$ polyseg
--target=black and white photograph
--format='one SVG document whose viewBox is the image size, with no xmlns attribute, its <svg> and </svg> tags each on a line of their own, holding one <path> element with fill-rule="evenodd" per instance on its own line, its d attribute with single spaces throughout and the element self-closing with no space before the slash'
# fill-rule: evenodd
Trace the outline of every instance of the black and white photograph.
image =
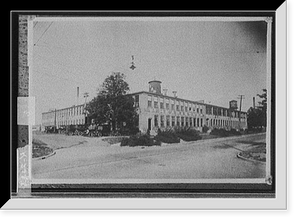
<svg viewBox="0 0 300 223">
<path fill-rule="evenodd" d="M 72 180 L 85 180 L 99 182 L 198 182 L 210 180 L 221 181 L 227 179 L 256 182 L 267 177 L 267 124 L 268 84 L 267 41 L 269 18 L 233 18 L 229 21 L 203 21 L 191 18 L 119 18 L 105 19 L 93 18 L 44 18 L 33 20 L 32 53 L 32 74 L 30 82 L 30 96 L 35 98 L 35 124 L 32 134 L 32 179 L 37 182 L 68 182 Z"/>
<path fill-rule="evenodd" d="M 275 133 L 275 100 L 277 100 L 275 84 L 276 74 L 275 52 L 276 18 L 275 13 L 267 12 L 192 14 L 151 14 L 147 16 L 131 14 L 71 13 L 67 14 L 42 12 L 19 15 L 19 70 L 18 119 L 19 131 L 29 132 L 26 139 L 18 141 L 16 155 L 17 197 L 37 196 L 72 197 L 119 197 L 226 198 L 235 198 L 284 199 L 275 195 L 275 181 L 284 175 L 278 174 L 275 164 L 276 156 L 286 151 L 277 152 Z M 276 161 L 277 166 L 285 163 Z M 278 190 L 283 188 L 276 183 Z M 226 207 L 221 201 L 220 206 Z"/>
</svg>

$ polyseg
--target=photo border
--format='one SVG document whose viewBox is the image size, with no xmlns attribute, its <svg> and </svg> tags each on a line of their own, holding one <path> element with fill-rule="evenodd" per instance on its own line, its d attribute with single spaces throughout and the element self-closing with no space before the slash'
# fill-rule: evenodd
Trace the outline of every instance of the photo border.
<svg viewBox="0 0 300 223">
<path fill-rule="evenodd" d="M 272 17 L 272 33 L 276 33 L 276 38 L 272 34 L 272 74 L 271 93 L 272 97 L 271 132 L 271 173 L 273 183 L 270 185 L 266 183 L 262 184 L 234 184 L 230 183 L 218 184 L 162 184 L 72 184 L 31 185 L 29 193 L 23 193 L 23 197 L 38 198 L 76 198 L 83 198 L 85 197 L 92 198 L 183 198 L 266 198 L 278 199 L 278 191 L 277 184 L 278 168 L 276 168 L 275 163 L 281 163 L 276 158 L 275 153 L 278 143 L 276 135 L 278 134 L 277 118 L 275 119 L 275 105 L 276 107 L 276 115 L 278 110 L 278 104 L 282 107 L 282 102 L 286 102 L 286 86 L 281 86 L 286 84 L 286 77 L 280 77 L 284 78 L 285 82 L 278 82 L 278 75 L 277 73 L 279 60 L 277 60 L 278 55 L 283 55 L 275 52 L 275 42 L 279 33 L 277 24 L 279 20 L 278 12 L 204 12 L 205 16 L 254 16 L 262 16 Z M 181 13 L 176 12 L 176 16 L 203 16 L 203 12 Z M 279 19 L 283 22 L 283 27 L 286 26 L 286 3 L 283 4 L 283 18 Z M 18 131 L 18 137 L 20 143 L 25 139 L 20 140 L 24 133 L 28 132 L 28 128 L 25 124 L 24 130 Z M 170 13 L 151 13 L 146 16 L 170 16 Z M 118 12 L 118 16 L 139 16 L 133 13 L 125 14 Z M 278 52 L 279 46 L 285 44 L 281 42 L 276 42 L 276 52 Z M 117 16 L 113 13 L 108 14 L 104 13 L 103 16 Z M 54 17 L 63 12 L 55 13 L 51 12 Z M 20 13 L 29 16 L 32 12 Z M 87 11 L 83 16 L 92 16 Z M 49 16 L 49 12 L 35 13 L 33 14 L 41 14 L 45 13 Z M 284 89 L 284 93 L 278 94 L 280 89 Z M 12 190 L 14 196 L 18 197 L 17 193 Z M 77 13 L 73 14 L 68 12 L 67 15 L 78 15 Z M 284 98 L 278 101 L 278 95 Z M 286 176 L 286 167 L 283 169 Z M 13 151 L 12 158 L 15 157 Z M 18 184 L 14 181 L 13 185 Z M 29 136 L 27 134 L 27 143 Z M 21 143 L 17 144 L 19 148 Z M 21 79 L 19 75 L 18 81 Z M 284 63 L 283 67 L 287 66 Z M 286 141 L 286 138 L 282 141 Z"/>
</svg>

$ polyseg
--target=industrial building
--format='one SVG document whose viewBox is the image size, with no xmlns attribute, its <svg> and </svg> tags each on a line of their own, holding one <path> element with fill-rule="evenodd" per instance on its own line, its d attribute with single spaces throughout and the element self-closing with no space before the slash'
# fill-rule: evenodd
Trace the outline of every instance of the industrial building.
<svg viewBox="0 0 300 223">
<path fill-rule="evenodd" d="M 161 85 L 161 81 L 154 80 L 149 82 L 149 91 L 142 91 L 130 94 L 128 94 L 134 98 L 134 105 L 137 109 L 139 116 L 139 128 L 141 132 L 147 132 L 148 129 L 151 132 L 156 131 L 159 127 L 160 129 L 171 128 L 177 126 L 183 126 L 192 127 L 202 132 L 204 125 L 211 129 L 215 128 L 234 129 L 247 129 L 247 116 L 246 112 L 241 112 L 237 110 L 237 104 L 235 100 L 230 101 L 228 108 L 207 104 L 202 101 L 193 101 L 186 99 L 178 98 L 175 91 L 173 96 L 168 96 L 166 92 L 162 93 Z M 86 116 L 84 110 L 84 104 L 62 109 L 42 113 L 42 127 L 55 126 L 57 127 L 69 125 L 81 125 L 86 123 Z"/>
<path fill-rule="evenodd" d="M 135 105 L 138 109 L 139 119 L 139 128 L 142 132 L 155 130 L 159 128 L 163 129 L 168 127 L 183 126 L 192 127 L 200 131 L 203 130 L 204 125 L 211 129 L 215 128 L 234 129 L 247 129 L 247 116 L 246 112 L 241 112 L 237 111 L 236 101 L 233 100 L 229 102 L 229 107 L 227 108 L 204 103 L 197 101 L 193 101 L 176 97 L 176 91 L 173 96 L 168 96 L 166 92 L 162 93 L 161 85 L 161 81 L 154 80 L 149 82 L 149 91 L 143 91 L 130 94 L 134 97 Z"/>
<path fill-rule="evenodd" d="M 84 110 L 84 104 L 80 104 L 82 105 L 78 105 L 61 109 L 57 109 L 42 113 L 42 128 L 44 129 L 47 127 L 51 126 L 55 126 L 58 128 L 62 126 L 75 125 L 80 125 L 85 124 L 86 120 L 85 119 L 86 116 Z"/>
</svg>

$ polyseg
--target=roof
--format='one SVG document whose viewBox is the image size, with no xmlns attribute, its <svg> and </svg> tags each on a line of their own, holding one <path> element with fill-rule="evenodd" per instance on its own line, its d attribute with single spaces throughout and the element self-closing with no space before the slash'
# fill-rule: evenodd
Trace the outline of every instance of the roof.
<svg viewBox="0 0 300 223">
<path fill-rule="evenodd" d="M 136 92 L 128 94 L 129 95 L 144 94 L 148 94 L 156 96 L 165 97 L 171 99 L 181 100 L 184 101 L 192 103 L 194 103 L 202 105 L 216 107 L 224 109 L 230 109 L 225 107 L 209 104 L 196 101 L 188 100 L 189 99 L 184 99 L 172 96 L 170 96 L 162 94 L 152 92 L 144 91 L 138 91 L 140 92 Z M 243 111 L 242 111 L 242 113 L 247 113 Z"/>
<path fill-rule="evenodd" d="M 155 82 L 162 83 L 161 81 L 157 80 L 153 80 L 148 82 L 150 85 L 151 82 Z"/>
<path fill-rule="evenodd" d="M 79 104 L 81 105 L 74 105 L 69 107 L 58 109 L 53 110 L 45 112 L 42 112 L 42 114 L 45 114 L 55 112 L 59 112 L 59 111 L 68 109 L 76 107 L 84 106 L 84 104 Z"/>
</svg>

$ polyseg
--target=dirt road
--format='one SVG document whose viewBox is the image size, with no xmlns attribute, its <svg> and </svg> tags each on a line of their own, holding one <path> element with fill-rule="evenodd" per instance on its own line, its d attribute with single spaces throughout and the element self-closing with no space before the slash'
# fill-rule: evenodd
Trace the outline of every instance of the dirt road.
<svg viewBox="0 0 300 223">
<path fill-rule="evenodd" d="M 101 138 L 86 138 L 88 137 L 77 138 L 73 141 L 80 144 L 56 150 L 56 155 L 43 160 L 34 160 L 32 164 L 32 173 L 34 179 L 173 179 L 230 178 L 263 178 L 265 175 L 265 164 L 247 161 L 237 158 L 236 153 L 250 149 L 253 143 L 265 142 L 265 134 L 258 134 L 239 137 L 222 138 L 206 140 L 202 140 L 194 142 L 148 147 L 121 147 L 118 145 L 111 145 L 101 140 Z"/>
</svg>

